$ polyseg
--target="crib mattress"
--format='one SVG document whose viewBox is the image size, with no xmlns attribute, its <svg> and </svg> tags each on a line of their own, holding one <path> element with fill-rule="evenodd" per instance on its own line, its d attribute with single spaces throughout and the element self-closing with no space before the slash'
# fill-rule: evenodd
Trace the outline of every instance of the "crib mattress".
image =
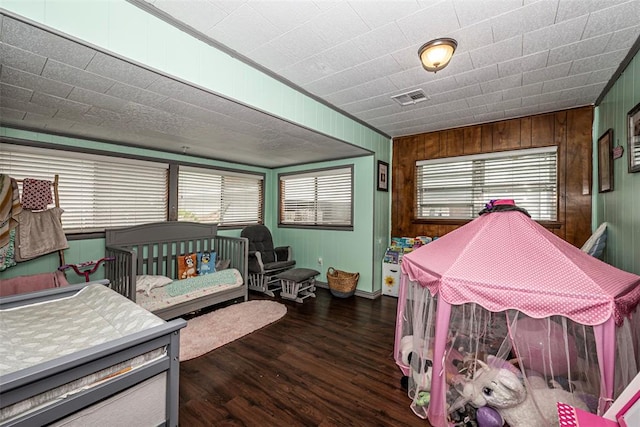
<svg viewBox="0 0 640 427">
<path fill-rule="evenodd" d="M 163 320 L 145 310 L 119 294 L 100 284 L 86 286 L 73 296 L 0 311 L 0 376 L 23 369 L 140 331 L 162 324 Z M 48 391 L 0 410 L 0 423 L 16 416 L 63 398 L 68 395 L 89 388 L 120 374 L 141 367 L 166 354 L 166 349 L 160 348 Z"/>
<path fill-rule="evenodd" d="M 241 273 L 236 269 L 229 269 L 211 274 L 172 282 L 170 285 L 165 286 L 152 289 L 148 296 L 143 292 L 136 293 L 136 303 L 143 307 L 149 311 L 157 311 L 183 302 L 192 300 L 226 290 L 236 288 L 243 285 L 243 281 Z M 176 295 L 175 287 L 185 287 L 185 293 Z M 204 287 L 202 282 L 209 284 Z"/>
<path fill-rule="evenodd" d="M 162 319 L 150 313 L 103 285 L 95 284 L 86 287 L 70 297 L 0 311 L 0 375 L 26 368 L 49 360 L 100 344 L 164 323 Z"/>
</svg>

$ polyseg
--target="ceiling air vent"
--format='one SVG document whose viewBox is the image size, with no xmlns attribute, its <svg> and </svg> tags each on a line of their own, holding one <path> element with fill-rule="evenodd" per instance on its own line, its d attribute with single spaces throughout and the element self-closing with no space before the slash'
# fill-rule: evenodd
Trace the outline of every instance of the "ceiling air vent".
<svg viewBox="0 0 640 427">
<path fill-rule="evenodd" d="M 411 105 L 415 104 L 419 102 L 425 101 L 428 99 L 422 89 L 412 90 L 412 91 L 390 97 L 397 102 L 402 106 Z"/>
</svg>

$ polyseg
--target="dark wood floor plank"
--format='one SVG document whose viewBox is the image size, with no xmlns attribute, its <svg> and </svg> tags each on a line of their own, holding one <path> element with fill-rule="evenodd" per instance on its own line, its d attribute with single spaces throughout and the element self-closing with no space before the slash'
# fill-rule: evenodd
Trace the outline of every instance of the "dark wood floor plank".
<svg viewBox="0 0 640 427">
<path fill-rule="evenodd" d="M 397 300 L 387 296 L 372 300 L 354 297 L 345 299 L 334 298 L 327 289 L 318 289 L 316 298 L 307 298 L 303 304 L 274 298 L 287 306 L 288 312 L 281 320 L 198 358 L 181 363 L 180 392 L 180 426 L 382 426 L 429 426 L 428 422 L 417 417 L 410 409 L 410 400 L 400 386 L 401 374 L 392 358 Z M 251 293 L 250 299 L 265 299 L 263 295 Z"/>
</svg>

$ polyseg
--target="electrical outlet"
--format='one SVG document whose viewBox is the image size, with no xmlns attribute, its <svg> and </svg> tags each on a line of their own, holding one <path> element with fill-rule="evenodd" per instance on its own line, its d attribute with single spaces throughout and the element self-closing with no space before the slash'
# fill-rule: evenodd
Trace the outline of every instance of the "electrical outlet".
<svg viewBox="0 0 640 427">
<path fill-rule="evenodd" d="M 323 260 L 320 256 L 318 259 L 318 265 L 322 266 L 323 264 Z"/>
</svg>

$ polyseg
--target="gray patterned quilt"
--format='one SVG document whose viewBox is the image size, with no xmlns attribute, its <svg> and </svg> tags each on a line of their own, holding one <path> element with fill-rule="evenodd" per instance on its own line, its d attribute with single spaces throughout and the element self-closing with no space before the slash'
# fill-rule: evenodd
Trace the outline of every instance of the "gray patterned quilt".
<svg viewBox="0 0 640 427">
<path fill-rule="evenodd" d="M 140 331 L 164 323 L 164 321 L 121 295 L 102 285 L 96 284 L 87 287 L 70 297 L 0 311 L 0 376 L 15 371 Z"/>
</svg>

